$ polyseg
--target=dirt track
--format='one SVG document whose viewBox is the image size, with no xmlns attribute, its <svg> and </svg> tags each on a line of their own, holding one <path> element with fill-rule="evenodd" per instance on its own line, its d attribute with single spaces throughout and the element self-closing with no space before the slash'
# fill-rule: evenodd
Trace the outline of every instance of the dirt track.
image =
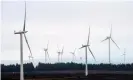
<svg viewBox="0 0 133 80">
<path fill-rule="evenodd" d="M 89 74 L 86 78 L 86 76 L 84 76 L 84 72 L 83 70 L 80 70 L 76 71 L 47 71 L 43 72 L 45 71 L 41 72 L 40 71 L 38 72 L 25 72 L 25 80 L 133 80 L 133 71 L 101 71 L 93 70 L 89 70 Z M 19 73 L 2 73 L 2 80 L 19 80 Z"/>
</svg>

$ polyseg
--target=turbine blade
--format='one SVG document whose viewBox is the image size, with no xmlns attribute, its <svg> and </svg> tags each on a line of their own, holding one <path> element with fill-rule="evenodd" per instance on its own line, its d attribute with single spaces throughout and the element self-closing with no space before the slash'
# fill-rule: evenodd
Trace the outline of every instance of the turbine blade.
<svg viewBox="0 0 133 80">
<path fill-rule="evenodd" d="M 24 20 L 23 31 L 25 31 L 26 21 L 26 1 L 25 4 L 25 11 Z"/>
<path fill-rule="evenodd" d="M 118 48 L 119 49 L 120 49 L 113 39 L 111 37 L 111 39 L 113 42 Z"/>
<path fill-rule="evenodd" d="M 78 49 L 80 49 L 85 48 L 83 46 Z"/>
<path fill-rule="evenodd" d="M 89 46 L 88 48 L 89 50 L 95 61 L 96 61 L 95 57 L 92 52 Z"/>
<path fill-rule="evenodd" d="M 89 29 L 88 38 L 87 45 L 89 45 L 89 41 L 90 35 L 90 27 L 89 25 Z"/>
<path fill-rule="evenodd" d="M 31 48 L 30 48 L 27 38 L 25 32 L 24 35 L 27 45 L 31 55 L 32 56 Z"/>
<path fill-rule="evenodd" d="M 107 38 L 101 41 L 102 42 L 108 39 L 108 36 Z"/>
</svg>

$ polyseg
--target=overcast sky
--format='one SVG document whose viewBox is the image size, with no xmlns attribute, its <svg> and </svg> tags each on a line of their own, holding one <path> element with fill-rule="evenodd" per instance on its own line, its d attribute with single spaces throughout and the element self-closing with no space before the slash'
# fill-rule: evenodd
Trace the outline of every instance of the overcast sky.
<svg viewBox="0 0 133 80">
<path fill-rule="evenodd" d="M 27 2 L 27 14 L 26 29 L 29 33 L 26 33 L 35 61 L 37 62 L 39 61 L 44 62 L 44 53 L 43 48 L 45 48 L 49 40 L 49 49 L 50 61 L 48 62 L 57 62 L 57 45 L 58 45 L 60 49 L 64 46 L 63 62 L 70 62 L 72 59 L 72 55 L 68 52 L 72 52 L 76 47 L 76 62 L 84 62 L 85 53 L 84 49 L 79 50 L 78 48 L 82 46 L 82 44 L 86 44 L 89 29 L 89 25 L 91 27 L 90 42 L 90 47 L 96 58 L 97 62 L 95 62 L 93 58 L 90 53 L 89 51 L 88 54 L 88 63 L 106 63 L 108 62 L 108 41 L 105 41 L 101 43 L 101 40 L 105 39 L 109 34 L 111 25 L 112 23 L 112 37 L 116 43 L 117 43 L 120 48 L 120 50 L 117 48 L 113 42 L 111 42 L 111 62 L 114 63 L 123 63 L 123 58 L 125 58 L 121 55 L 124 53 L 124 48 L 126 48 L 126 62 L 128 63 L 132 63 L 133 59 L 133 2 L 80 2 L 82 1 L 76 2 L 57 2 L 49 1 L 51 2 L 41 1 L 35 2 L 31 1 Z M 2 54 L 1 52 L 2 58 L 1 56 L 2 63 L 8 64 L 14 62 L 12 63 L 18 62 L 19 64 L 20 56 L 20 36 L 14 34 L 14 30 L 17 31 L 22 30 L 23 26 L 24 14 L 24 1 L 13 1 L 11 2 L 2 2 L 2 9 L 1 7 L 2 19 L 1 17 L 2 23 L 1 50 Z M 24 48 L 24 62 L 29 61 L 28 57 L 29 55 L 28 47 L 27 46 L 24 39 L 23 38 Z M 82 60 L 80 60 L 80 57 L 82 57 Z"/>
</svg>

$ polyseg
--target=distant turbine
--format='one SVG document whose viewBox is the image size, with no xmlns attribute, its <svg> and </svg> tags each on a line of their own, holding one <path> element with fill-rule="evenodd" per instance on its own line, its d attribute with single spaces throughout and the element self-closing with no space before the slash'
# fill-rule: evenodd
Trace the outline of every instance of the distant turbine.
<svg viewBox="0 0 133 80">
<path fill-rule="evenodd" d="M 126 50 L 124 48 L 124 55 L 123 53 L 124 59 L 124 63 L 125 65 L 126 55 Z"/>
<path fill-rule="evenodd" d="M 82 57 L 80 57 L 81 62 L 82 64 Z"/>
<path fill-rule="evenodd" d="M 92 52 L 89 46 L 90 46 L 89 43 L 90 32 L 90 28 L 89 26 L 89 31 L 87 44 L 86 45 L 82 45 L 82 47 L 78 49 L 85 48 L 85 76 L 89 75 L 88 74 L 88 70 L 87 59 L 87 48 L 88 48 L 95 61 L 96 61 L 95 57 Z"/>
<path fill-rule="evenodd" d="M 48 47 L 49 43 L 48 41 L 47 48 L 44 48 L 45 54 L 45 64 L 47 61 L 47 57 L 50 61 L 48 50 Z"/>
<path fill-rule="evenodd" d="M 60 55 L 62 54 L 58 47 L 58 46 L 57 44 L 58 52 L 57 50 L 58 56 L 58 64 L 60 61 Z"/>
<path fill-rule="evenodd" d="M 62 61 L 62 57 L 64 52 L 64 48 L 63 46 L 61 53 L 61 63 Z"/>
<path fill-rule="evenodd" d="M 58 54 L 58 64 L 60 62 L 60 58 L 61 52 L 57 52 Z"/>
<path fill-rule="evenodd" d="M 20 34 L 20 80 L 24 80 L 24 76 L 23 65 L 23 35 L 24 33 L 24 37 L 26 41 L 28 48 L 30 52 L 31 57 L 32 55 L 31 50 L 29 45 L 28 42 L 25 32 L 26 33 L 29 31 L 25 31 L 26 19 L 26 1 L 25 3 L 25 13 L 24 20 L 23 31 L 15 32 L 14 30 L 14 34 Z"/>
<path fill-rule="evenodd" d="M 111 65 L 110 54 L 110 40 L 112 40 L 112 41 L 118 48 L 119 49 L 120 49 L 113 39 L 112 38 L 111 34 L 112 36 L 112 26 L 111 24 L 110 36 L 106 36 L 108 37 L 100 42 L 102 42 L 106 40 L 109 40 L 109 62 Z"/>
<path fill-rule="evenodd" d="M 31 55 L 27 56 L 29 57 L 29 62 L 30 60 L 34 61 L 32 56 Z"/>
<path fill-rule="evenodd" d="M 80 57 L 80 60 L 82 60 L 82 57 Z"/>
<path fill-rule="evenodd" d="M 74 52 L 70 52 L 72 55 L 72 62 L 74 62 L 75 57 L 76 59 L 75 53 L 76 49 L 75 48 Z"/>
</svg>

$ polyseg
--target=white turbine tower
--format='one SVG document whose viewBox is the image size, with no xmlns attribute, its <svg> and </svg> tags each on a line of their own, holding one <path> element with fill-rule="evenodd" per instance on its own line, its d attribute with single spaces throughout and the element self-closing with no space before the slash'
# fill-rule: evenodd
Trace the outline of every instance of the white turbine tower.
<svg viewBox="0 0 133 80">
<path fill-rule="evenodd" d="M 95 57 L 92 52 L 90 48 L 89 42 L 90 32 L 90 28 L 89 26 L 89 31 L 87 44 L 81 46 L 83 47 L 80 48 L 78 49 L 85 48 L 85 76 L 89 75 L 88 74 L 88 70 L 87 59 L 87 47 L 93 57 L 95 61 L 96 61 Z"/>
<path fill-rule="evenodd" d="M 58 52 L 58 64 L 60 62 L 60 58 L 61 52 L 58 51 L 57 54 Z"/>
<path fill-rule="evenodd" d="M 20 34 L 20 80 L 24 80 L 24 76 L 23 65 L 23 34 L 25 39 L 25 40 L 27 44 L 28 48 L 30 52 L 30 56 L 32 56 L 31 50 L 29 45 L 28 42 L 27 38 L 25 33 L 29 31 L 25 31 L 26 21 L 26 1 L 25 3 L 25 13 L 24 20 L 23 31 L 15 32 L 14 30 L 14 34 Z"/>
<path fill-rule="evenodd" d="M 47 61 L 48 58 L 50 60 L 49 56 L 48 49 L 49 42 L 48 41 L 47 48 L 44 48 L 45 54 L 45 64 Z"/>
<path fill-rule="evenodd" d="M 126 50 L 124 48 L 124 54 L 123 52 L 124 59 L 124 63 L 125 65 L 126 55 Z"/>
<path fill-rule="evenodd" d="M 57 44 L 58 52 L 57 50 L 58 58 L 58 64 L 60 61 L 60 55 L 62 54 L 58 47 L 58 46 Z"/>
<path fill-rule="evenodd" d="M 82 57 L 80 57 L 81 65 L 82 63 Z"/>
<path fill-rule="evenodd" d="M 63 50 L 59 50 L 59 48 L 57 44 L 58 52 L 57 50 L 58 56 L 58 62 L 61 62 L 62 60 L 62 56 L 64 52 L 64 45 L 62 49 Z"/>
<path fill-rule="evenodd" d="M 75 48 L 74 52 L 70 52 L 72 55 L 72 61 L 73 63 L 76 57 L 75 54 L 76 49 Z"/>
<path fill-rule="evenodd" d="M 110 41 L 112 41 L 118 48 L 119 49 L 120 49 L 113 39 L 112 38 L 111 34 L 112 36 L 112 24 L 111 26 L 110 35 L 105 38 L 107 39 L 102 40 L 102 42 L 106 40 L 109 40 L 109 64 L 111 64 L 110 55 Z"/>
<path fill-rule="evenodd" d="M 64 51 L 64 45 L 61 52 L 61 61 L 62 63 L 62 58 Z"/>
</svg>

